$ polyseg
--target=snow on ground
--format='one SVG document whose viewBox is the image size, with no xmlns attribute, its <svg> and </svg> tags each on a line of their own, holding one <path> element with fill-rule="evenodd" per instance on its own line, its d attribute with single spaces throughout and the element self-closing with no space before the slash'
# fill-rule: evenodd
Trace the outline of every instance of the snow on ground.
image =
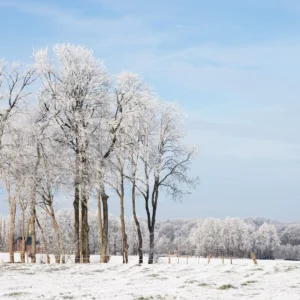
<svg viewBox="0 0 300 300">
<path fill-rule="evenodd" d="M 256 267 L 251 260 L 233 260 L 233 264 L 226 258 L 224 266 L 220 259 L 212 259 L 210 265 L 204 257 L 198 262 L 197 258 L 189 259 L 189 264 L 185 264 L 187 259 L 181 258 L 179 265 L 176 258 L 172 258 L 171 264 L 167 264 L 167 258 L 160 259 L 157 264 L 151 265 L 144 264 L 140 267 L 137 263 L 137 257 L 130 257 L 130 263 L 126 265 L 121 264 L 121 257 L 113 257 L 108 264 L 98 264 L 99 257 L 93 255 L 91 264 L 85 265 L 77 265 L 70 263 L 63 265 L 49 264 L 7 264 L 8 254 L 0 254 L 0 300 L 23 299 L 51 299 L 55 300 L 66 299 L 101 299 L 144 300 L 157 299 L 161 300 L 178 299 L 245 299 L 300 300 L 300 262 L 274 261 L 259 261 Z"/>
</svg>

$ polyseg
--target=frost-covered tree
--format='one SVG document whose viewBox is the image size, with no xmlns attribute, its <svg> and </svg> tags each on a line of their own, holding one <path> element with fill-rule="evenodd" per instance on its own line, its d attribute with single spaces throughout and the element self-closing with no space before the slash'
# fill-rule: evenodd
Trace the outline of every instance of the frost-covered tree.
<svg viewBox="0 0 300 300">
<path fill-rule="evenodd" d="M 294 245 L 300 245 L 300 225 L 298 224 L 294 224 L 296 225 L 290 225 L 285 228 L 280 237 L 281 243 L 287 245 L 287 244 Z"/>
<path fill-rule="evenodd" d="M 6 125 L 10 118 L 19 113 L 29 99 L 32 94 L 32 86 L 36 78 L 35 73 L 34 67 L 30 65 L 25 65 L 19 62 L 14 62 L 11 64 L 7 63 L 4 59 L 0 59 L 0 150 L 2 147 L 2 139 Z"/>
<path fill-rule="evenodd" d="M 223 224 L 222 229 L 222 236 L 225 252 L 229 256 L 233 256 L 244 257 L 246 253 L 250 254 L 252 247 L 252 235 L 254 228 L 246 223 L 242 220 L 237 218 L 226 218 Z"/>
<path fill-rule="evenodd" d="M 199 228 L 199 234 L 198 232 L 199 239 L 199 243 L 197 247 L 199 253 L 205 256 L 211 255 L 215 253 L 218 255 L 218 251 L 223 249 L 223 243 L 221 235 L 221 221 L 217 219 L 206 219 L 203 223 Z"/>
<path fill-rule="evenodd" d="M 73 201 L 75 221 L 74 226 L 75 238 L 74 242 L 76 246 L 75 250 L 76 262 L 79 262 L 79 254 L 81 251 L 84 262 L 89 262 L 88 221 L 88 201 L 90 193 L 89 168 L 90 164 L 88 154 L 90 143 L 90 137 L 93 131 L 95 131 L 99 125 L 100 120 L 98 111 L 106 107 L 106 98 L 109 82 L 109 78 L 104 69 L 102 62 L 95 58 L 92 51 L 82 46 L 76 46 L 67 44 L 53 46 L 54 58 L 50 57 L 47 49 L 41 50 L 35 53 L 36 65 L 42 85 L 42 90 L 40 96 L 40 106 L 47 118 L 52 124 L 60 129 L 60 133 L 54 140 L 62 146 L 73 152 L 73 158 L 71 162 L 74 179 L 74 203 Z M 79 230 L 79 205 L 81 202 L 81 230 Z"/>
<path fill-rule="evenodd" d="M 120 199 L 121 214 L 120 218 L 122 226 L 124 251 L 125 255 L 127 253 L 126 238 L 123 205 L 124 207 L 124 195 L 123 190 L 125 177 L 128 178 L 125 173 L 125 168 L 127 164 L 129 155 L 135 145 L 136 129 L 138 121 L 142 119 L 141 112 L 147 110 L 149 99 L 151 96 L 148 87 L 143 82 L 139 76 L 128 72 L 122 72 L 115 77 L 110 92 L 110 104 L 105 122 L 100 125 L 94 133 L 94 146 L 96 158 L 98 162 L 96 170 L 95 180 L 98 191 L 98 203 L 99 219 L 102 243 L 101 250 L 101 259 L 105 258 L 107 243 L 108 205 L 107 201 L 108 197 L 105 187 L 105 182 L 112 186 Z M 116 184 L 112 185 L 111 176 L 113 171 L 118 171 L 113 173 L 117 177 Z M 100 206 L 100 197 L 102 198 L 103 218 L 103 225 L 102 222 L 102 216 Z"/>
<path fill-rule="evenodd" d="M 3 160 L 1 168 L 2 177 L 5 183 L 10 213 L 10 236 L 9 243 L 10 259 L 12 263 L 14 261 L 14 257 L 13 253 L 15 233 L 15 220 L 17 209 L 17 205 L 19 204 L 22 211 L 23 220 L 22 221 L 22 244 L 24 249 L 25 225 L 25 211 L 29 203 L 31 206 L 32 170 L 33 157 L 32 147 L 30 144 L 29 140 L 31 136 L 30 128 L 30 124 L 24 114 L 17 116 L 12 116 L 7 122 L 6 126 L 9 130 L 4 132 L 2 142 L 3 147 L 1 150 Z M 22 251 L 22 262 L 24 262 L 24 251 Z"/>
<path fill-rule="evenodd" d="M 185 193 L 189 193 L 191 188 L 195 187 L 197 183 L 197 178 L 188 177 L 188 173 L 191 163 L 197 154 L 198 150 L 197 146 L 189 146 L 184 143 L 185 134 L 183 122 L 183 114 L 176 104 L 157 103 L 157 106 L 152 109 L 148 114 L 148 121 L 145 125 L 144 134 L 142 141 L 144 148 L 141 157 L 143 171 L 141 171 L 142 175 L 139 179 L 139 190 L 145 199 L 145 203 L 148 225 L 150 243 L 149 264 L 153 264 L 156 216 L 158 205 L 158 201 L 160 193 L 164 192 L 175 200 L 183 197 Z"/>
<path fill-rule="evenodd" d="M 255 233 L 256 248 L 258 251 L 260 259 L 261 258 L 273 258 L 274 252 L 280 245 L 280 240 L 278 234 L 274 225 L 272 224 L 264 223 L 264 224 L 260 226 L 258 230 Z"/>
</svg>

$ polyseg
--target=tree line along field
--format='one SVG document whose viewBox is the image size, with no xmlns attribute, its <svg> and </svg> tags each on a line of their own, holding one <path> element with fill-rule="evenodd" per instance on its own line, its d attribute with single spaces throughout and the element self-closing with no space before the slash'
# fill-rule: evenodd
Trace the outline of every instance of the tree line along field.
<svg viewBox="0 0 300 300">
<path fill-rule="evenodd" d="M 175 254 L 188 256 L 217 257 L 249 258 L 252 250 L 259 259 L 273 259 L 300 260 L 300 224 L 284 224 L 260 218 L 250 218 L 244 219 L 228 218 L 224 220 L 212 219 L 186 220 L 168 220 L 157 222 L 156 230 L 154 258 Z M 65 255 L 73 260 L 73 233 L 72 226 L 74 213 L 70 210 L 57 210 L 57 221 L 61 230 L 61 241 L 65 250 Z M 122 254 L 122 239 L 119 218 L 111 216 L 109 220 L 108 256 Z M 40 215 L 40 221 L 46 241 L 48 254 L 59 255 L 55 242 L 55 231 L 51 225 L 51 218 L 45 213 Z M 89 211 L 90 224 L 89 239 L 89 246 L 91 254 L 95 255 L 99 254 L 101 249 L 97 218 L 97 212 Z M 138 238 L 134 220 L 125 218 L 125 222 L 127 230 L 127 237 L 129 246 L 128 251 L 129 255 L 138 255 Z M 3 252 L 8 252 L 9 246 L 9 239 L 7 233 L 9 226 L 9 217 L 1 217 L 0 222 L 0 244 Z M 144 255 L 149 253 L 147 227 L 147 221 L 141 218 L 140 222 L 142 237 L 145 244 L 143 251 Z M 21 217 L 17 216 L 16 220 L 15 237 L 21 236 Z M 42 232 L 38 229 L 36 233 L 39 245 L 38 250 L 46 253 L 41 244 Z M 136 257 L 133 262 L 139 262 Z"/>
</svg>

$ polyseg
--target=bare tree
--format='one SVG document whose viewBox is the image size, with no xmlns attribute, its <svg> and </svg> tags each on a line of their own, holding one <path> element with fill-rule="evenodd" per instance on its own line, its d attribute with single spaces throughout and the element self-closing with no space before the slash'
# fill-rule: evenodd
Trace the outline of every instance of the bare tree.
<svg viewBox="0 0 300 300">
<path fill-rule="evenodd" d="M 150 243 L 148 264 L 152 264 L 154 257 L 154 241 L 156 218 L 159 195 L 162 189 L 174 199 L 181 199 L 183 195 L 190 192 L 189 188 L 194 188 L 198 183 L 198 178 L 190 178 L 188 175 L 190 165 L 198 151 L 198 146 L 187 146 L 184 141 L 185 135 L 183 128 L 182 114 L 177 105 L 160 103 L 146 124 L 142 141 L 144 148 L 141 158 L 143 166 L 144 174 L 139 180 L 138 188 L 145 200 L 145 205 L 147 217 Z M 184 185 L 188 188 L 184 190 Z"/>
<path fill-rule="evenodd" d="M 136 226 L 138 238 L 138 248 L 139 264 L 143 264 L 143 241 L 140 223 L 137 216 L 136 209 L 136 186 L 138 161 L 138 155 L 134 155 L 134 153 L 132 153 L 131 158 L 131 180 L 132 184 L 131 188 L 132 208 L 134 221 Z"/>
<path fill-rule="evenodd" d="M 100 121 L 98 128 L 93 133 L 93 150 L 95 150 L 91 156 L 93 161 L 98 160 L 98 168 L 95 174 L 95 185 L 102 200 L 102 211 L 98 209 L 98 213 L 99 223 L 101 219 L 104 224 L 99 224 L 99 228 L 102 228 L 101 239 L 101 258 L 103 263 L 106 258 L 108 241 L 106 240 L 108 236 L 108 196 L 105 192 L 105 182 L 109 169 L 111 156 L 119 146 L 118 145 L 118 141 L 128 134 L 134 117 L 139 111 L 142 104 L 145 100 L 145 95 L 148 95 L 148 91 L 145 87 L 145 85 L 137 75 L 130 73 L 124 72 L 116 76 L 115 83 L 110 90 L 109 98 L 110 102 L 107 110 L 98 112 Z M 101 207 L 98 202 L 98 207 Z"/>
<path fill-rule="evenodd" d="M 125 211 L 124 207 L 125 195 L 125 178 L 126 156 L 124 147 L 120 147 L 118 150 L 118 154 L 115 155 L 115 161 L 112 161 L 110 169 L 112 176 L 106 180 L 107 184 L 115 191 L 119 198 L 120 202 L 120 221 L 121 227 L 123 258 L 123 263 L 128 263 L 128 250 L 129 246 L 127 242 L 127 238 L 125 220 Z M 123 155 L 121 154 L 123 151 Z"/>
<path fill-rule="evenodd" d="M 0 114 L 0 150 L 2 147 L 2 139 L 7 121 L 16 113 L 20 110 L 22 104 L 25 104 L 25 102 L 32 94 L 31 90 L 31 86 L 36 79 L 35 72 L 33 67 L 28 65 L 22 65 L 21 63 L 15 62 L 10 65 L 5 62 L 4 60 L 0 60 L 0 101 L 1 105 Z"/>
<path fill-rule="evenodd" d="M 5 175 L 5 183 L 7 192 L 9 209 L 10 213 L 10 221 L 9 240 L 9 252 L 10 262 L 14 264 L 14 246 L 15 228 L 15 220 L 16 214 L 17 200 L 16 195 L 12 193 L 11 186 L 11 179 L 12 181 L 10 174 Z"/>
</svg>

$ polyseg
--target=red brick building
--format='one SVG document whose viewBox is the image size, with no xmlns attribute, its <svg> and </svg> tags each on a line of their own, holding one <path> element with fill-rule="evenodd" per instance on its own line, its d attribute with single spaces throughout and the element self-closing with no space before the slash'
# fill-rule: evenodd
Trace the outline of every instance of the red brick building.
<svg viewBox="0 0 300 300">
<path fill-rule="evenodd" d="M 21 252 L 22 250 L 22 237 L 20 237 L 15 241 L 14 246 L 14 251 L 17 252 Z M 29 236 L 27 239 L 25 247 L 25 253 L 31 254 L 32 242 L 32 238 Z M 36 241 L 36 254 L 43 253 L 43 249 L 39 241 Z"/>
</svg>

